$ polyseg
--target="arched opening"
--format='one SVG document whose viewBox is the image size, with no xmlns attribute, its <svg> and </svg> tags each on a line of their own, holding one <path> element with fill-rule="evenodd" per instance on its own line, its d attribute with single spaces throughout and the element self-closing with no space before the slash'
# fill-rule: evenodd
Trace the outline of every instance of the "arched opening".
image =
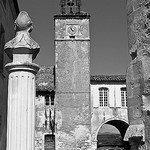
<svg viewBox="0 0 150 150">
<path fill-rule="evenodd" d="M 97 150 L 101 150 L 102 148 L 106 147 L 108 147 L 106 148 L 111 147 L 109 148 L 114 147 L 112 148 L 117 147 L 124 149 L 123 148 L 126 150 L 130 149 L 129 142 L 125 141 L 123 141 L 124 136 L 129 125 L 125 122 L 120 120 L 112 120 L 110 121 L 109 121 L 102 125 L 98 132 L 97 137 Z"/>
</svg>

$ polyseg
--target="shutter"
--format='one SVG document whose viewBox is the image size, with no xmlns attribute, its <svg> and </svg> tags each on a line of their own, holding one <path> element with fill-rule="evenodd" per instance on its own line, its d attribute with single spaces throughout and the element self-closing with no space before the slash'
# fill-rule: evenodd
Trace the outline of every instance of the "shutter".
<svg viewBox="0 0 150 150">
<path fill-rule="evenodd" d="M 115 99 L 116 103 L 116 107 L 121 107 L 121 91 L 120 87 L 117 87 L 115 90 L 115 96 L 116 94 L 115 98 L 117 99 Z"/>
<path fill-rule="evenodd" d="M 114 87 L 110 87 L 108 92 L 109 92 L 108 102 L 109 100 L 108 104 L 109 102 L 109 107 L 114 107 L 114 93 L 115 95 L 114 91 Z"/>
<path fill-rule="evenodd" d="M 93 107 L 99 107 L 99 92 L 98 87 L 93 87 Z"/>
</svg>

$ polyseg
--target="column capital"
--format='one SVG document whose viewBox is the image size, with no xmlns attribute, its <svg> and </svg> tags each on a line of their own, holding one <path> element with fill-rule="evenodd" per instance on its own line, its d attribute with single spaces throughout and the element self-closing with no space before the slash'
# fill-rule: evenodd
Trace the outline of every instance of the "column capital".
<svg viewBox="0 0 150 150">
<path fill-rule="evenodd" d="M 30 73 L 36 74 L 40 68 L 37 64 L 34 63 L 18 64 L 9 63 L 5 65 L 5 68 L 7 71 L 9 73 L 17 71 L 23 71 L 32 72 Z"/>
</svg>

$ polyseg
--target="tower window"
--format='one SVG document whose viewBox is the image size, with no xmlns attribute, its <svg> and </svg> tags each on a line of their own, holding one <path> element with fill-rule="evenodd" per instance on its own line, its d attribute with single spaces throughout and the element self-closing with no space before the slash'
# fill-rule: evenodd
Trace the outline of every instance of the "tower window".
<svg viewBox="0 0 150 150">
<path fill-rule="evenodd" d="M 99 88 L 99 97 L 100 107 L 107 107 L 108 105 L 108 88 Z"/>
<path fill-rule="evenodd" d="M 122 107 L 126 107 L 127 105 L 127 92 L 125 87 L 123 88 L 121 88 L 121 101 Z"/>
</svg>

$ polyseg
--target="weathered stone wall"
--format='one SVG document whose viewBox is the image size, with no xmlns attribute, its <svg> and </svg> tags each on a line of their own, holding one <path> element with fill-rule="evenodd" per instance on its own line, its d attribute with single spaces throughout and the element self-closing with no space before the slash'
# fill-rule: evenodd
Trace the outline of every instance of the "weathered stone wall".
<svg viewBox="0 0 150 150">
<path fill-rule="evenodd" d="M 150 1 L 148 0 L 127 0 L 127 9 L 128 17 L 127 15 L 128 23 L 129 47 L 130 53 L 132 60 L 127 70 L 127 82 L 128 104 L 128 112 L 130 127 L 129 126 L 128 139 L 129 137 L 138 136 L 143 136 L 143 140 L 146 141 L 147 146 L 150 146 L 150 128 L 149 124 L 150 120 L 149 116 L 150 106 L 150 97 L 149 99 L 150 91 L 150 38 Z"/>
<path fill-rule="evenodd" d="M 51 135 L 53 134 L 50 123 L 51 120 L 54 120 L 54 105 L 45 105 L 45 95 L 39 94 L 41 95 L 37 95 L 35 102 L 35 150 L 44 150 L 45 144 L 45 137 L 43 136 L 47 135 Z M 54 145 L 54 143 L 51 143 L 51 147 L 55 146 Z M 50 99 L 50 97 L 48 98 Z M 48 100 L 50 101 L 52 100 Z"/>
<path fill-rule="evenodd" d="M 90 102 L 90 64 L 89 55 L 90 51 L 89 32 L 89 19 L 85 18 L 82 16 L 78 18 L 71 17 L 71 19 L 65 18 L 55 18 L 55 40 L 56 70 L 56 121 L 56 150 L 80 150 L 78 149 L 86 150 L 90 149 L 91 145 L 91 114 L 90 107 L 91 109 Z M 75 25 L 77 27 L 77 31 L 73 38 L 68 36 L 67 30 L 67 26 L 71 24 Z"/>
</svg>

